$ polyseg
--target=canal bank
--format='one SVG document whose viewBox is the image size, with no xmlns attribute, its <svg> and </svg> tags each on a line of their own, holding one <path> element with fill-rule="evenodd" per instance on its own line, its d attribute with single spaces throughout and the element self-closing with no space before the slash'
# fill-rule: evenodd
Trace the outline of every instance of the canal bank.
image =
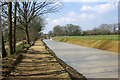
<svg viewBox="0 0 120 80">
<path fill-rule="evenodd" d="M 119 43 L 118 45 L 119 41 L 118 39 L 113 40 L 115 39 L 99 39 L 89 38 L 91 39 L 87 38 L 54 38 L 55 41 L 66 42 L 67 43 L 74 44 L 87 47 L 99 49 L 105 50 L 113 52 L 117 52 L 118 54 L 119 50 L 119 46 L 118 48 Z"/>
<path fill-rule="evenodd" d="M 111 79 L 118 80 L 118 54 L 116 53 L 102 50 L 91 48 L 81 46 L 67 43 L 59 42 L 51 40 L 44 40 L 44 41 L 51 50 L 55 53 L 57 57 L 61 59 L 66 63 L 72 67 L 88 79 L 89 78 L 107 78 L 113 80 Z"/>
</svg>

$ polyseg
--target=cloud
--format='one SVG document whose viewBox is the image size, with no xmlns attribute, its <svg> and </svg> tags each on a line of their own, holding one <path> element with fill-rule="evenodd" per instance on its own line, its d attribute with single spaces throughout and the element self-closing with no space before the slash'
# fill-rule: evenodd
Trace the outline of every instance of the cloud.
<svg viewBox="0 0 120 80">
<path fill-rule="evenodd" d="M 71 11 L 71 13 L 70 11 L 68 15 L 71 17 L 73 17 L 77 14 L 73 11 Z"/>
<path fill-rule="evenodd" d="M 59 20 L 57 19 L 55 19 L 51 22 L 55 23 L 59 23 Z"/>
<path fill-rule="evenodd" d="M 51 24 L 55 24 L 56 25 L 64 23 L 68 23 L 72 21 L 75 21 L 75 19 L 67 18 L 68 17 L 64 17 L 59 19 L 54 19 L 51 23 Z"/>
<path fill-rule="evenodd" d="M 118 20 L 118 17 L 114 17 L 114 20 Z"/>
<path fill-rule="evenodd" d="M 63 17 L 58 19 L 55 19 L 49 23 L 52 25 L 62 25 L 71 23 L 75 22 L 73 23 L 78 22 L 82 22 L 83 21 L 96 19 L 96 15 L 94 14 L 88 14 L 84 13 L 80 14 L 76 14 L 74 11 L 70 11 L 72 12 L 69 12 L 67 17 Z"/>
<path fill-rule="evenodd" d="M 117 3 L 116 1 L 115 6 L 118 7 L 118 2 Z"/>
<path fill-rule="evenodd" d="M 79 17 L 83 19 L 95 19 L 96 17 L 96 15 L 94 14 L 86 14 L 84 13 L 79 16 Z"/>
<path fill-rule="evenodd" d="M 97 5 L 93 6 L 83 5 L 81 9 L 79 10 L 86 11 L 96 11 L 98 13 L 106 13 L 111 11 L 115 9 L 117 4 L 115 5 L 112 3 L 107 3 L 105 4 Z"/>
<path fill-rule="evenodd" d="M 46 21 L 49 21 L 51 19 L 49 18 L 45 18 Z"/>
<path fill-rule="evenodd" d="M 62 18 L 57 18 L 57 19 L 51 20 L 52 19 L 46 18 L 46 20 L 50 20 L 48 21 L 49 22 L 49 25 L 46 27 L 45 30 L 42 32 L 47 33 L 49 31 L 53 29 L 54 26 L 56 25 L 63 25 L 63 26 L 67 24 L 70 24 L 71 23 L 73 24 L 73 23 L 77 25 L 80 25 L 78 23 L 83 23 L 84 24 L 86 21 L 87 23 L 93 20 L 96 20 L 96 15 L 95 14 L 86 14 L 87 13 L 77 14 L 77 13 L 75 13 L 74 11 L 72 11 L 68 13 L 68 16 L 65 17 L 62 17 Z M 87 21 L 88 21 L 88 22 Z"/>
</svg>

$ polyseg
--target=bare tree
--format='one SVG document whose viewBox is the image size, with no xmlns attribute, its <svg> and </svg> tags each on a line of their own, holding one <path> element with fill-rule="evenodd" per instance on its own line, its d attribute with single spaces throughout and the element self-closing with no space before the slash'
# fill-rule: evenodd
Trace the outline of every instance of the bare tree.
<svg viewBox="0 0 120 80">
<path fill-rule="evenodd" d="M 118 25 L 117 24 L 113 24 L 113 32 L 115 32 L 118 27 Z"/>
<path fill-rule="evenodd" d="M 12 2 L 8 2 L 8 48 L 9 46 L 8 50 L 9 48 L 9 53 L 12 54 L 13 54 L 12 39 Z"/>
<path fill-rule="evenodd" d="M 7 55 L 5 48 L 4 40 L 3 33 L 1 34 L 2 36 L 2 57 L 6 57 Z"/>
<path fill-rule="evenodd" d="M 17 6 L 17 2 L 15 2 L 14 13 L 14 54 L 16 51 L 16 18 Z"/>
<path fill-rule="evenodd" d="M 53 28 L 53 34 L 56 36 L 62 36 L 63 32 L 63 30 L 61 26 L 57 25 Z"/>
<path fill-rule="evenodd" d="M 86 30 L 85 32 L 87 32 L 84 34 L 89 35 L 105 35 L 114 34 L 118 34 L 118 30 L 116 29 L 118 29 L 118 25 L 116 24 L 102 24 L 98 27 L 96 27 L 90 30 Z"/>
<path fill-rule="evenodd" d="M 45 22 L 43 18 L 41 17 L 43 16 L 40 16 L 35 18 L 31 21 L 29 27 L 30 25 L 29 31 L 30 35 L 30 39 L 35 42 L 38 38 L 40 36 L 40 32 L 44 29 L 45 25 Z"/>
<path fill-rule="evenodd" d="M 2 57 L 6 57 L 7 55 L 5 48 L 4 39 L 3 32 L 5 29 L 4 25 L 5 27 L 5 23 L 2 17 L 2 9 L 3 5 L 2 7 L 1 5 L 0 10 L 1 8 L 0 13 L 0 33 L 1 45 L 0 44 L 2 51 L 1 50 L 2 54 Z"/>
<path fill-rule="evenodd" d="M 30 24 L 31 20 L 40 15 L 41 15 L 49 13 L 54 13 L 58 11 L 61 7 L 57 0 L 43 0 L 39 2 L 22 2 L 22 3 L 18 5 L 18 14 L 19 12 L 18 20 L 20 24 L 20 26 L 19 27 L 24 30 L 25 34 L 26 32 L 26 38 L 29 45 L 30 43 L 29 30 L 28 32 L 29 28 L 28 30 L 29 26 L 28 25 Z"/>
<path fill-rule="evenodd" d="M 73 36 L 79 36 L 81 33 L 81 27 L 76 25 L 70 24 L 68 24 L 66 25 L 67 29 L 66 27 L 68 34 L 68 35 Z"/>
<path fill-rule="evenodd" d="M 56 25 L 53 29 L 53 34 L 55 34 L 57 36 L 77 36 L 81 35 L 81 31 L 82 31 L 80 26 L 75 25 L 71 24 L 66 24 L 68 25 L 62 26 Z"/>
<path fill-rule="evenodd" d="M 53 35 L 53 31 L 49 31 L 48 33 L 49 37 L 52 37 Z"/>
</svg>

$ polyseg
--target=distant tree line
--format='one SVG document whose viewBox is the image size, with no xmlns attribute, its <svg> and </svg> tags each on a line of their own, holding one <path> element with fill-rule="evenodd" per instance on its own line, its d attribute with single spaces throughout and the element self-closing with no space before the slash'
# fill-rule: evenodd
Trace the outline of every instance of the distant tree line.
<svg viewBox="0 0 120 80">
<path fill-rule="evenodd" d="M 85 30 L 83 31 L 80 26 L 71 24 L 68 24 L 64 26 L 56 25 L 53 29 L 53 30 L 48 32 L 49 35 L 54 36 L 77 36 L 92 35 L 114 35 L 118 34 L 118 24 L 102 24 L 98 27 L 96 27 L 90 30 Z"/>
<path fill-rule="evenodd" d="M 80 26 L 71 24 L 68 24 L 64 26 L 56 25 L 53 29 L 53 31 L 51 31 L 50 30 L 49 35 L 60 36 L 80 36 L 82 31 Z"/>
<path fill-rule="evenodd" d="M 90 30 L 83 31 L 83 35 L 114 35 L 118 34 L 118 24 L 102 24 L 98 27 L 96 27 Z"/>
</svg>

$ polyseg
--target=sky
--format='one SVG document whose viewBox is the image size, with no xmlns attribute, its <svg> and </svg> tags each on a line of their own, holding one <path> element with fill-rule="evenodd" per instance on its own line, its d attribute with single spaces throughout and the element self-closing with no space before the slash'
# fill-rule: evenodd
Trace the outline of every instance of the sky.
<svg viewBox="0 0 120 80">
<path fill-rule="evenodd" d="M 95 2 L 91 2 L 88 0 L 83 0 L 87 2 L 83 2 L 82 0 L 73 0 L 75 1 L 69 0 L 64 0 L 63 2 L 63 6 L 61 10 L 58 12 L 54 14 L 49 14 L 45 15 L 45 19 L 47 23 L 47 24 L 44 30 L 43 31 L 44 33 L 48 33 L 51 29 L 52 30 L 55 25 L 59 25 L 63 26 L 67 24 L 71 24 L 78 25 L 83 29 L 81 30 L 89 30 L 95 27 L 99 27 L 100 24 L 109 24 L 118 23 L 118 1 L 114 2 L 111 0 L 111 2 L 109 1 L 105 1 L 105 0 L 102 2 L 97 1 L 93 0 Z"/>
</svg>

